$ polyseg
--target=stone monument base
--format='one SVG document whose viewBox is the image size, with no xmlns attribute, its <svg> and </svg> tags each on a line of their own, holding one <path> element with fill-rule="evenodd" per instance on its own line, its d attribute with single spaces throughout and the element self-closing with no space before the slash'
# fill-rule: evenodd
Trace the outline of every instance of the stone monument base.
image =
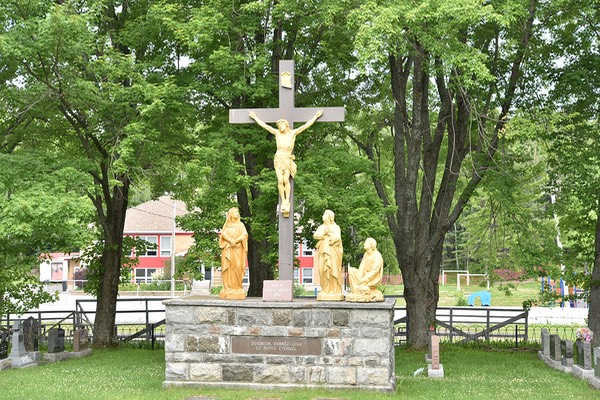
<svg viewBox="0 0 600 400">
<path fill-rule="evenodd" d="M 0 360 L 0 370 L 11 368 L 12 364 L 12 360 L 9 358 L 4 359 Z"/>
<path fill-rule="evenodd" d="M 51 363 L 67 360 L 71 357 L 70 356 L 69 352 L 63 351 L 62 352 L 50 353 L 44 353 L 43 358 L 44 362 Z"/>
<path fill-rule="evenodd" d="M 92 349 L 90 348 L 88 348 L 83 350 L 75 352 L 75 351 L 69 353 L 69 357 L 72 358 L 79 358 L 91 355 L 92 353 Z"/>
<path fill-rule="evenodd" d="M 192 387 L 211 386 L 254 389 L 291 388 L 356 388 L 392 392 L 396 389 L 393 317 L 395 299 L 377 303 L 319 302 L 312 299 L 296 299 L 292 302 L 266 302 L 259 298 L 251 298 L 241 301 L 225 301 L 202 295 L 164 300 L 166 311 L 166 335 L 165 339 L 166 377 L 162 387 Z"/>
<path fill-rule="evenodd" d="M 428 376 L 432 378 L 443 378 L 444 376 L 444 372 L 443 365 L 441 364 L 439 364 L 439 368 L 438 369 L 434 369 L 432 368 L 432 364 L 428 364 Z"/>
<path fill-rule="evenodd" d="M 224 289 L 219 293 L 219 297 L 222 299 L 233 300 L 242 300 L 246 298 L 246 293 L 244 289 L 225 291 Z"/>
<path fill-rule="evenodd" d="M 33 367 L 38 365 L 37 363 L 39 359 L 39 352 L 29 352 L 16 356 L 11 356 L 10 358 L 12 362 L 12 368 L 20 368 Z"/>
<path fill-rule="evenodd" d="M 349 302 L 380 302 L 384 301 L 384 295 L 379 291 L 375 291 L 377 292 L 372 292 L 367 294 L 359 293 L 349 293 L 345 296 L 345 300 Z"/>
<path fill-rule="evenodd" d="M 573 375 L 574 376 L 581 379 L 587 379 L 594 376 L 594 370 L 592 369 L 586 369 L 577 364 L 574 364 L 571 371 Z"/>
<path fill-rule="evenodd" d="M 338 293 L 327 293 L 319 292 L 317 296 L 317 300 L 320 301 L 344 301 L 345 297 L 342 293 L 336 294 Z"/>
</svg>

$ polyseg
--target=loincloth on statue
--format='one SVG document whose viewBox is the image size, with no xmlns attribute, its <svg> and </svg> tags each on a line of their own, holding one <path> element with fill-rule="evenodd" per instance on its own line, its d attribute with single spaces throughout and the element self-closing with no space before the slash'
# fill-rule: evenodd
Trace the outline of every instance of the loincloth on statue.
<svg viewBox="0 0 600 400">
<path fill-rule="evenodd" d="M 295 157 L 294 155 L 283 155 L 276 153 L 274 157 L 274 168 L 281 171 L 288 170 L 291 176 L 295 177 L 297 170 L 297 166 L 294 161 Z"/>
</svg>

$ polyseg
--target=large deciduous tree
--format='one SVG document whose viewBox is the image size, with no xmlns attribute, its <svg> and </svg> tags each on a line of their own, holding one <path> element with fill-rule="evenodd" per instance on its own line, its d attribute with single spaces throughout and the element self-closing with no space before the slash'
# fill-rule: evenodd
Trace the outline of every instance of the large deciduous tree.
<svg viewBox="0 0 600 400">
<path fill-rule="evenodd" d="M 407 304 L 408 344 L 423 348 L 427 343 L 427 328 L 434 323 L 438 297 L 438 287 L 444 236 L 460 216 L 478 184 L 489 169 L 494 167 L 494 157 L 518 95 L 520 75 L 532 38 L 537 2 L 533 0 L 506 0 L 482 2 L 471 0 L 454 1 L 368 1 L 353 14 L 357 29 L 356 45 L 363 62 L 365 73 L 388 83 L 388 98 L 382 98 L 391 109 L 385 122 L 387 133 L 376 126 L 371 126 L 371 134 L 356 137 L 357 143 L 372 160 L 377 172 L 373 180 L 381 201 L 387 210 L 386 217 L 394 243 L 405 286 L 404 293 Z M 379 168 L 377 149 L 383 139 L 392 147 L 391 179 L 387 181 L 383 178 L 389 172 Z M 378 110 L 366 110 L 365 113 L 378 114 Z"/>
<path fill-rule="evenodd" d="M 546 30 L 542 37 L 544 41 L 540 49 L 537 66 L 544 83 L 550 89 L 544 98 L 547 102 L 543 104 L 553 116 L 547 119 L 550 160 L 550 171 L 556 196 L 556 211 L 560 221 L 561 239 L 566 249 L 563 260 L 568 270 L 580 270 L 575 278 L 589 290 L 589 306 L 588 325 L 595 334 L 593 341 L 595 346 L 600 343 L 600 159 L 598 150 L 600 145 L 600 11 L 596 2 L 557 0 L 546 5 L 542 18 Z M 584 271 L 588 273 L 588 279 L 581 279 Z"/>
<path fill-rule="evenodd" d="M 180 154 L 186 130 L 181 94 L 172 77 L 177 74 L 177 52 L 173 49 L 172 30 L 152 18 L 149 1 L 32 1 L 10 0 L 0 4 L 0 65 L 7 65 L 2 70 L 2 90 L 12 100 L 6 134 L 11 134 L 19 125 L 29 137 L 41 137 L 37 144 L 54 143 L 66 154 L 77 155 L 76 167 L 90 176 L 93 183 L 86 188 L 87 196 L 94 206 L 102 250 L 96 274 L 97 311 L 94 329 L 94 346 L 113 346 L 116 342 L 114 326 L 117 294 L 122 268 L 124 222 L 131 185 L 142 176 L 160 184 L 160 175 L 170 158 Z M 36 121 L 35 129 L 25 129 L 32 121 Z"/>
</svg>

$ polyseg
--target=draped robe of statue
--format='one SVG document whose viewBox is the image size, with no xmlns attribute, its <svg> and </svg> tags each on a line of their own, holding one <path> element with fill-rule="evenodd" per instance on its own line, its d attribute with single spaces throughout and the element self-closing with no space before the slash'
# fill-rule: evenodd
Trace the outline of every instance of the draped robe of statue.
<svg viewBox="0 0 600 400">
<path fill-rule="evenodd" d="M 318 254 L 318 268 L 320 280 L 321 290 L 317 297 L 318 300 L 322 300 L 339 301 L 344 299 L 342 292 L 343 279 L 342 266 L 343 247 L 342 244 L 340 227 L 333 221 L 333 212 L 329 220 L 327 217 L 327 210 L 324 216 L 324 224 L 319 226 L 317 230 L 314 234 L 314 238 L 318 240 L 316 247 Z"/>
<path fill-rule="evenodd" d="M 245 299 L 246 293 L 242 285 L 245 272 L 248 245 L 247 242 L 248 235 L 244 224 L 240 221 L 238 209 L 231 209 L 228 213 L 227 220 L 221 232 L 219 243 L 221 250 L 221 268 L 223 287 L 220 293 L 220 297 L 226 299 Z"/>
<path fill-rule="evenodd" d="M 356 302 L 378 302 L 384 300 L 383 294 L 377 289 L 381 283 L 383 275 L 383 258 L 376 247 L 376 241 L 370 237 L 365 243 L 365 253 L 358 269 L 356 268 L 350 268 L 348 272 L 348 278 L 351 289 L 351 293 L 345 296 L 347 301 Z"/>
</svg>

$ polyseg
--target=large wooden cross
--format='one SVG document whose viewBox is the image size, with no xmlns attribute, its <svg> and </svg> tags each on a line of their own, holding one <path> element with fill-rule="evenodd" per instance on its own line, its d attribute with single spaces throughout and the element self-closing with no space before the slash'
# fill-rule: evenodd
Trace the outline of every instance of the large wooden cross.
<svg viewBox="0 0 600 400">
<path fill-rule="evenodd" d="M 256 123 L 248 116 L 251 111 L 255 113 L 258 118 L 268 123 L 276 122 L 280 119 L 286 119 L 293 130 L 295 122 L 305 122 L 310 120 L 319 110 L 323 110 L 323 114 L 316 122 L 344 122 L 345 111 L 344 107 L 307 108 L 295 108 L 294 78 L 294 62 L 290 60 L 281 60 L 279 64 L 279 108 L 235 109 L 229 109 L 229 123 Z M 293 280 L 294 250 L 294 229 L 293 212 L 294 208 L 293 183 L 294 178 L 290 177 L 290 185 L 291 189 L 290 202 L 291 217 L 285 217 L 279 212 L 279 280 Z M 281 207 L 282 202 L 280 197 L 279 206 Z"/>
</svg>

